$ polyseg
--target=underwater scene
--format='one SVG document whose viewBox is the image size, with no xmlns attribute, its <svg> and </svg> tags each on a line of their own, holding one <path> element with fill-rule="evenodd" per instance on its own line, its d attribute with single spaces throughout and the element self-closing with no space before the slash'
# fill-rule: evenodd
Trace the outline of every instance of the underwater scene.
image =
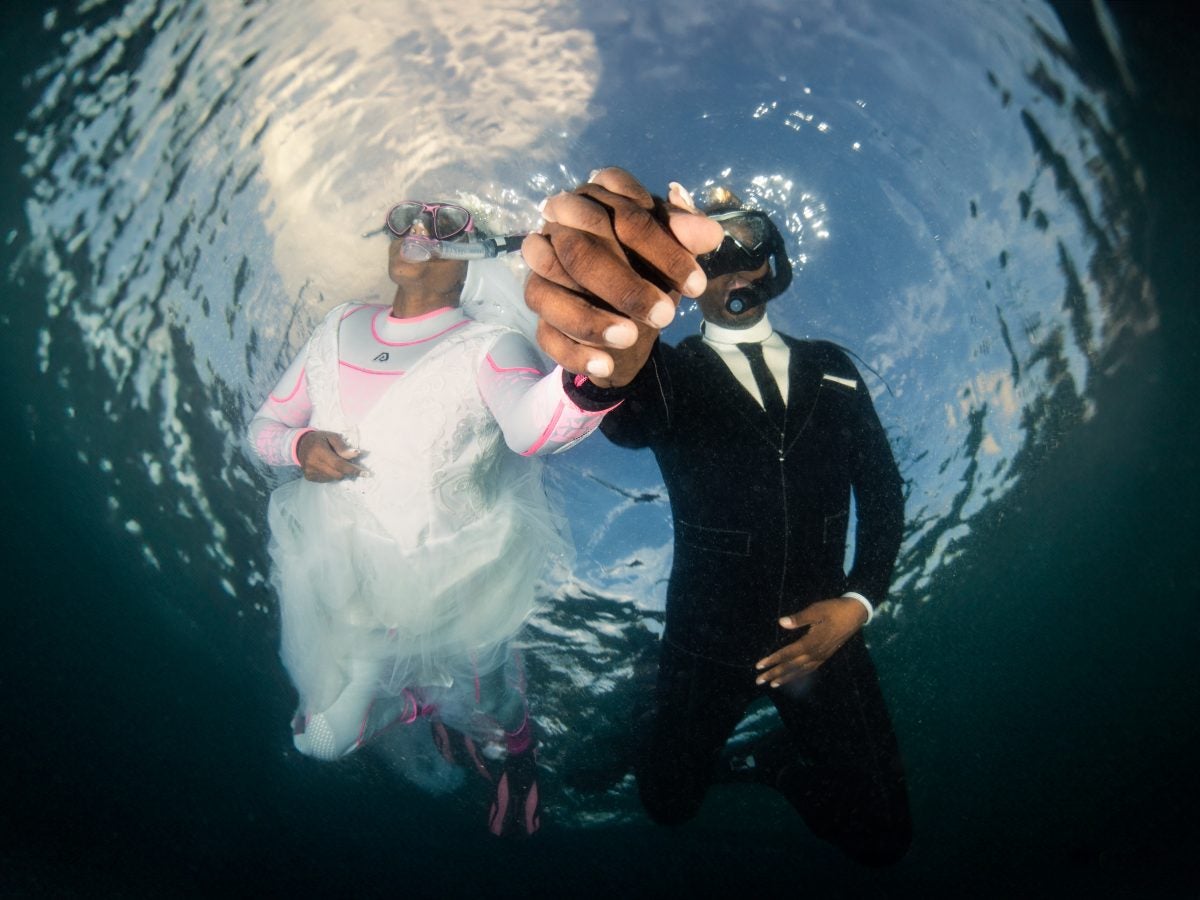
<svg viewBox="0 0 1200 900">
<path fill-rule="evenodd" d="M 1197 363 L 1194 29 L 1160 3 L 900 0 L 470 1 L 452 6 L 396 0 L 85 0 L 6 7 L 0 237 L 6 300 L 0 311 L 0 393 L 7 423 L 4 558 L 8 586 L 0 682 L 5 694 L 0 892 L 7 896 L 161 896 L 291 890 L 338 896 L 738 896 L 782 889 L 811 896 L 1197 896 L 1200 581 L 1192 564 L 1197 538 Z M 296 693 L 280 659 L 280 612 L 268 555 L 268 496 L 298 470 L 262 464 L 245 436 L 251 418 L 323 317 L 341 303 L 390 303 L 384 216 L 401 199 L 451 199 L 473 209 L 494 235 L 538 229 L 540 203 L 605 166 L 625 167 L 653 192 L 727 185 L 779 225 L 794 278 L 768 310 L 778 332 L 846 347 L 862 375 L 903 480 L 904 530 L 889 589 L 864 632 L 903 755 L 913 826 L 912 849 L 888 868 L 862 867 L 813 834 L 781 795 L 758 784 L 714 784 L 692 821 L 667 828 L 646 817 L 629 757 L 658 658 L 674 549 L 671 506 L 656 457 L 594 435 L 545 461 L 545 479 L 574 547 L 538 580 L 537 608 L 520 635 L 529 712 L 536 729 L 542 829 L 524 841 L 497 840 L 485 828 L 486 803 L 468 783 L 445 792 L 413 781 L 372 744 L 334 763 L 307 758 L 292 746 Z M 771 705 L 754 704 L 729 743 L 748 748 L 775 726 Z M 700 333 L 701 308 L 686 297 L 662 337 L 670 345 Z M 519 284 L 529 268 L 515 255 L 495 264 Z M 529 335 L 533 317 L 510 311 Z"/>
</svg>

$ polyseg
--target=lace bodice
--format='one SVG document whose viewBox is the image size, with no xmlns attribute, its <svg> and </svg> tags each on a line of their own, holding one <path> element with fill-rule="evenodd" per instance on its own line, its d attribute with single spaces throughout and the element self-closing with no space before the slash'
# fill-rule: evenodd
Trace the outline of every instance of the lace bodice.
<svg viewBox="0 0 1200 900">
<path fill-rule="evenodd" d="M 341 433 L 362 452 L 361 462 L 371 475 L 332 486 L 359 496 L 402 546 L 412 548 L 453 537 L 455 531 L 478 522 L 492 510 L 506 480 L 505 469 L 530 464 L 508 452 L 499 427 L 480 396 L 475 376 L 489 348 L 508 329 L 474 322 L 445 336 L 401 379 L 392 384 L 373 408 L 359 421 L 348 421 L 339 401 L 337 332 L 341 317 L 340 308 L 325 318 L 314 335 L 306 363 L 313 404 L 312 427 Z"/>
</svg>

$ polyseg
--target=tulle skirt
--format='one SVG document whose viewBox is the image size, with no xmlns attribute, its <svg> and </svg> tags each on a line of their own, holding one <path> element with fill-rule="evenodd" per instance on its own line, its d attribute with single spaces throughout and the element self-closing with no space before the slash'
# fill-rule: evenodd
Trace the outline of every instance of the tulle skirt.
<svg viewBox="0 0 1200 900">
<path fill-rule="evenodd" d="M 269 508 L 273 578 L 281 602 L 282 659 L 299 693 L 301 714 L 325 711 L 364 671 L 371 673 L 371 720 L 384 727 L 393 707 L 396 716 L 407 715 L 408 688 L 470 697 L 469 686 L 504 666 L 511 654 L 510 643 L 535 607 L 535 584 L 550 558 L 566 558 L 568 548 L 559 522 L 552 516 L 540 483 L 540 468 L 530 465 L 524 475 L 508 478 L 492 496 L 491 507 L 447 537 L 428 541 L 420 536 L 445 530 L 416 527 L 402 516 L 388 525 L 346 483 L 316 484 L 299 478 L 273 492 Z"/>
</svg>

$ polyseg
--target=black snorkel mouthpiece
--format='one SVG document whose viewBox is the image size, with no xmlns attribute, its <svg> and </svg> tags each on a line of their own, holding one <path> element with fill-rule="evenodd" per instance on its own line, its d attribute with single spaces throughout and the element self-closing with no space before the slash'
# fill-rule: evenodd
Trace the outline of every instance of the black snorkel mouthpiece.
<svg viewBox="0 0 1200 900">
<path fill-rule="evenodd" d="M 771 271 L 747 287 L 738 289 L 730 293 L 725 305 L 727 311 L 736 315 L 766 303 L 785 292 L 792 280 L 792 270 L 789 258 L 780 245 L 779 251 L 770 257 Z"/>
<path fill-rule="evenodd" d="M 726 233 L 721 245 L 715 250 L 697 259 L 708 278 L 739 272 L 751 272 L 769 263 L 769 271 L 750 285 L 732 292 L 726 302 L 726 310 L 736 315 L 763 304 L 785 292 L 792 280 L 792 269 L 781 234 L 766 213 L 758 210 L 736 209 L 713 214 L 709 217 L 721 223 Z"/>
<path fill-rule="evenodd" d="M 766 303 L 771 297 L 766 296 L 765 292 L 752 286 L 731 293 L 726 301 L 725 308 L 730 313 L 736 315 Z"/>
</svg>

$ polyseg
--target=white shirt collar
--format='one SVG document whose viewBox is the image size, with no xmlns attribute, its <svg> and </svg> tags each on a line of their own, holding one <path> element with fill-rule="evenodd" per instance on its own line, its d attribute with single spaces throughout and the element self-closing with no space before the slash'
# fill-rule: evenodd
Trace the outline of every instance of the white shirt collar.
<svg viewBox="0 0 1200 900">
<path fill-rule="evenodd" d="M 715 344 L 732 345 L 743 343 L 760 343 L 766 340 L 774 333 L 768 315 L 764 315 L 759 321 L 750 327 L 737 329 L 727 327 L 705 320 L 702 324 L 702 334 L 705 341 Z"/>
</svg>

